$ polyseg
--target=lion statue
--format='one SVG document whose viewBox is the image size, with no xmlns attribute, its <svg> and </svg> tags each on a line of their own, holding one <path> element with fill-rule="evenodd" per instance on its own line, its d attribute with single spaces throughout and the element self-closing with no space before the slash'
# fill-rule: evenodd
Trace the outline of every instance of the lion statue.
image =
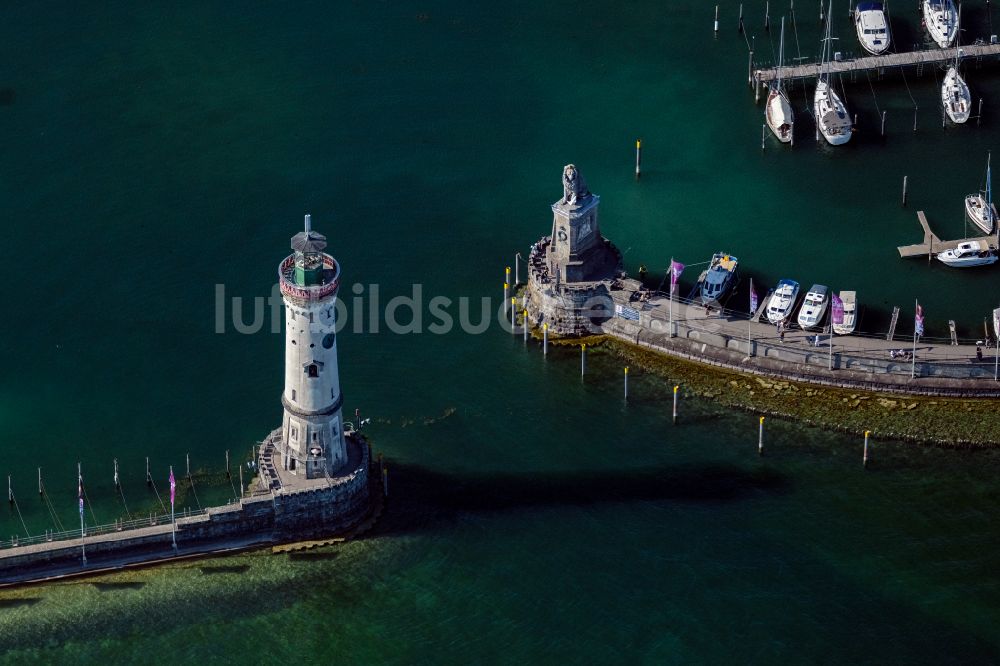
<svg viewBox="0 0 1000 666">
<path fill-rule="evenodd" d="M 586 198 L 590 193 L 581 174 L 573 164 L 569 164 L 564 167 L 562 178 L 564 193 L 561 203 L 566 204 L 576 204 L 578 200 Z"/>
</svg>

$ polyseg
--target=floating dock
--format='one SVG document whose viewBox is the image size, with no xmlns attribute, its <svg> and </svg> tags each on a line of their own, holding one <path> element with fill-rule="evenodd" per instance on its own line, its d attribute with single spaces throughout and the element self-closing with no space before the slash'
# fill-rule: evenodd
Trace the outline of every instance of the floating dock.
<svg viewBox="0 0 1000 666">
<path fill-rule="evenodd" d="M 924 211 L 918 211 L 917 216 L 924 233 L 924 239 L 922 243 L 896 247 L 901 258 L 915 258 L 927 256 L 932 257 L 943 251 L 957 248 L 960 243 L 978 241 L 992 248 L 997 248 L 997 236 L 986 236 L 953 240 L 942 240 L 935 235 L 930 228 Z"/>
<path fill-rule="evenodd" d="M 844 60 L 835 60 L 828 62 L 824 69 L 834 74 L 881 70 L 895 67 L 918 66 L 929 64 L 939 64 L 954 61 L 960 50 L 963 58 L 980 58 L 1000 55 L 1000 43 L 995 44 L 978 44 L 942 49 L 931 49 L 889 54 L 877 56 L 868 56 Z M 816 78 L 820 75 L 820 64 L 801 64 L 755 70 L 753 74 L 755 85 L 772 82 L 780 77 L 783 81 Z"/>
</svg>

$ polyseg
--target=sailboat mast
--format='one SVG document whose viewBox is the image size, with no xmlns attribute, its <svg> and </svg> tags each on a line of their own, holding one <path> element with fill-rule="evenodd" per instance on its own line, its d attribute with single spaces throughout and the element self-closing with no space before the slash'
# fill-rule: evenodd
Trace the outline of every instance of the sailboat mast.
<svg viewBox="0 0 1000 666">
<path fill-rule="evenodd" d="M 779 42 L 778 67 L 777 87 L 776 88 L 779 92 L 781 89 L 781 69 L 783 65 L 784 30 L 784 16 L 781 17 L 781 30 Z"/>
</svg>

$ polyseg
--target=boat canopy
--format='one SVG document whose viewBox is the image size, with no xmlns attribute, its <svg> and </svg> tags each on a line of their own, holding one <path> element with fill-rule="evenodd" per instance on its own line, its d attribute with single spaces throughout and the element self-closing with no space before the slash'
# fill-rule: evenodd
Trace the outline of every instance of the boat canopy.
<svg viewBox="0 0 1000 666">
<path fill-rule="evenodd" d="M 884 11 L 884 6 L 882 2 L 860 2 L 857 6 L 857 12 L 874 11 Z"/>
</svg>

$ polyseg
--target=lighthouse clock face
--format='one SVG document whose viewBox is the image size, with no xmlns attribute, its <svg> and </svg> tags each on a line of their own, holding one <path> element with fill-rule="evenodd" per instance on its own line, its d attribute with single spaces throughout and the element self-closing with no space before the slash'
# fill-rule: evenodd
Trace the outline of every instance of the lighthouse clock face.
<svg viewBox="0 0 1000 666">
<path fill-rule="evenodd" d="M 560 227 L 557 232 L 557 237 L 559 241 L 565 242 L 568 238 L 567 233 L 564 227 Z"/>
<path fill-rule="evenodd" d="M 580 228 L 580 235 L 579 233 L 581 239 L 586 238 L 591 233 L 592 229 L 591 222 L 589 218 L 583 222 Z"/>
</svg>

